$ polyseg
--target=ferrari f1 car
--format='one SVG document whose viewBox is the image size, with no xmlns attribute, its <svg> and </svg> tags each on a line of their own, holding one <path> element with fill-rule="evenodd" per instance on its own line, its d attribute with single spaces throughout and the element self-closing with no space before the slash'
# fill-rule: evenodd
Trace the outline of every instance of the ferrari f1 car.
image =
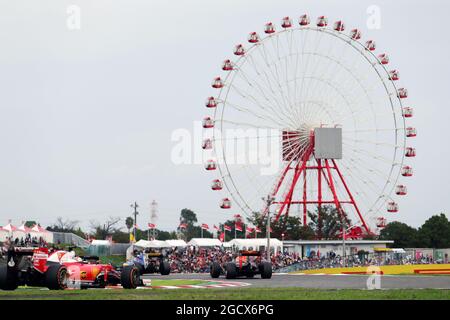
<svg viewBox="0 0 450 320">
<path fill-rule="evenodd" d="M 154 273 L 159 273 L 162 275 L 170 275 L 170 266 L 168 262 L 164 260 L 164 256 L 163 256 L 162 252 L 155 252 L 157 251 L 149 252 L 145 251 L 143 252 L 139 252 L 135 251 L 133 255 L 133 258 L 125 263 L 123 267 L 135 266 L 138 270 L 140 275 Z"/>
<path fill-rule="evenodd" d="M 6 258 L 6 264 L 0 265 L 0 289 L 5 290 L 15 290 L 18 286 L 22 285 L 42 287 L 46 287 L 52 290 L 59 290 L 69 288 L 103 288 L 107 286 L 121 284 L 123 288 L 130 289 L 136 288 L 141 282 L 137 268 L 133 266 L 127 266 L 120 270 L 116 269 L 110 264 L 103 264 L 98 261 L 98 257 L 77 257 L 74 251 L 68 251 L 58 250 L 50 252 L 47 248 L 31 248 L 13 247 L 8 250 Z"/>
<path fill-rule="evenodd" d="M 255 275 L 260 274 L 262 279 L 270 279 L 272 275 L 272 266 L 270 262 L 264 261 L 261 260 L 261 253 L 258 251 L 244 251 L 239 251 L 239 254 L 233 262 L 229 262 L 223 265 L 216 261 L 212 263 L 210 269 L 210 273 L 212 278 L 218 278 L 219 276 L 224 274 L 227 279 L 233 279 L 239 277 L 246 277 L 251 278 Z"/>
</svg>

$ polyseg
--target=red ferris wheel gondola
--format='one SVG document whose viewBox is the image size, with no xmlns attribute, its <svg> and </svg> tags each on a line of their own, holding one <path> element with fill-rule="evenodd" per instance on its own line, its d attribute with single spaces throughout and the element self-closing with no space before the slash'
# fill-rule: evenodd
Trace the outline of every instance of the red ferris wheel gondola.
<svg viewBox="0 0 450 320">
<path fill-rule="evenodd" d="M 221 78 L 219 77 L 217 77 L 213 79 L 212 84 L 211 84 L 213 88 L 218 89 L 223 88 L 224 86 L 224 84 Z"/>
<path fill-rule="evenodd" d="M 408 97 L 408 90 L 404 88 L 399 88 L 397 94 L 400 99 L 403 99 Z"/>
<path fill-rule="evenodd" d="M 417 136 L 417 132 L 416 128 L 412 127 L 407 127 L 406 130 L 406 136 L 409 137 L 415 137 Z"/>
<path fill-rule="evenodd" d="M 214 126 L 214 120 L 210 118 L 212 117 L 210 117 L 208 116 L 203 119 L 203 123 L 202 124 L 203 128 L 213 128 Z"/>
<path fill-rule="evenodd" d="M 213 160 L 211 159 L 207 161 L 205 165 L 205 169 L 208 171 L 216 170 L 217 166 L 216 167 L 216 162 Z"/>
<path fill-rule="evenodd" d="M 221 181 L 218 179 L 216 179 L 212 181 L 211 185 L 211 189 L 216 191 L 218 190 L 222 190 L 223 186 Z"/>
<path fill-rule="evenodd" d="M 407 147 L 405 152 L 405 156 L 408 157 L 415 157 L 416 155 L 416 149 L 412 147 Z"/>
<path fill-rule="evenodd" d="M 389 71 L 389 79 L 393 81 L 395 81 L 399 80 L 399 72 L 396 70 L 393 70 Z"/>
<path fill-rule="evenodd" d="M 333 26 L 333 28 L 336 32 L 337 31 L 341 32 L 345 30 L 345 24 L 341 21 L 336 21 Z"/>
<path fill-rule="evenodd" d="M 234 68 L 234 66 L 232 62 L 228 59 L 224 61 L 222 65 L 222 70 L 227 71 L 232 71 Z"/>
<path fill-rule="evenodd" d="M 281 24 L 283 28 L 288 28 L 292 27 L 292 22 L 291 18 L 287 16 L 282 19 L 282 23 Z"/>
<path fill-rule="evenodd" d="M 213 149 L 212 148 L 212 140 L 209 138 L 207 138 L 203 140 L 202 145 L 202 149 L 207 150 Z"/>
<path fill-rule="evenodd" d="M 413 174 L 413 170 L 411 166 L 403 166 L 401 172 L 402 176 L 407 177 L 411 177 Z"/>
<path fill-rule="evenodd" d="M 394 213 L 398 212 L 399 208 L 398 204 L 396 202 L 390 201 L 392 202 L 388 202 L 387 209 L 388 212 L 390 213 Z"/>
<path fill-rule="evenodd" d="M 325 16 L 321 16 L 317 18 L 316 26 L 317 25 L 319 27 L 326 27 L 328 24 L 328 20 Z"/>
<path fill-rule="evenodd" d="M 235 46 L 234 51 L 233 53 L 238 56 L 241 56 L 245 54 L 245 49 L 243 45 L 241 44 L 239 44 Z"/>
<path fill-rule="evenodd" d="M 394 192 L 398 195 L 401 195 L 402 196 L 407 194 L 407 187 L 404 185 L 397 185 L 396 187 L 396 191 Z"/>
<path fill-rule="evenodd" d="M 361 33 L 359 29 L 351 29 L 349 37 L 350 35 L 351 39 L 355 40 L 359 40 L 361 37 Z"/>
<path fill-rule="evenodd" d="M 376 49 L 376 45 L 375 41 L 371 40 L 368 40 L 365 44 L 366 49 L 370 51 L 374 51 Z"/>
<path fill-rule="evenodd" d="M 225 198 L 223 199 L 222 199 L 220 204 L 220 208 L 225 209 L 230 209 L 231 207 L 231 200 L 229 198 Z"/>
<path fill-rule="evenodd" d="M 215 98 L 211 96 L 212 97 L 208 97 L 205 104 L 207 108 L 213 108 L 217 107 L 217 102 Z"/>
<path fill-rule="evenodd" d="M 386 227 L 386 220 L 387 222 L 386 218 L 382 217 L 378 217 L 377 220 L 376 224 L 377 228 L 380 228 L 381 229 Z"/>
<path fill-rule="evenodd" d="M 256 33 L 258 32 L 251 32 L 248 37 L 248 42 L 251 43 L 258 43 L 260 40 L 260 38 L 258 34 Z"/>
<path fill-rule="evenodd" d="M 384 65 L 388 64 L 389 62 L 389 56 L 385 53 L 381 54 L 379 54 L 378 57 L 380 63 Z"/>
<path fill-rule="evenodd" d="M 404 107 L 402 110 L 402 116 L 406 118 L 409 118 L 413 117 L 413 108 L 409 107 Z"/>
<path fill-rule="evenodd" d="M 271 34 L 275 33 L 275 28 L 272 22 L 270 22 L 265 24 L 265 28 L 264 32 L 267 34 Z"/>
<path fill-rule="evenodd" d="M 304 14 L 305 15 L 301 15 L 299 19 L 299 25 L 302 26 L 306 26 L 310 24 L 310 19 L 308 15 Z"/>
</svg>

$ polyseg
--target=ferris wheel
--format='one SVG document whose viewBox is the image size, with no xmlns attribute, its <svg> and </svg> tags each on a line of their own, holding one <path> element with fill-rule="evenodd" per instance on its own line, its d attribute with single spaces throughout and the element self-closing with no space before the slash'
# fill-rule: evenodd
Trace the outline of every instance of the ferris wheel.
<svg viewBox="0 0 450 320">
<path fill-rule="evenodd" d="M 222 65 L 222 72 L 213 79 L 211 96 L 206 99 L 206 106 L 209 112 L 203 119 L 204 136 L 202 147 L 206 153 L 205 169 L 217 174 L 211 179 L 211 189 L 221 194 L 218 199 L 221 208 L 239 211 L 245 214 L 275 212 L 275 219 L 288 215 L 300 215 L 305 226 L 308 222 L 307 211 L 327 205 L 335 207 L 350 221 L 357 236 L 374 233 L 386 225 L 386 215 L 399 212 L 398 198 L 407 195 L 407 188 L 403 180 L 414 175 L 408 160 L 417 154 L 410 140 L 417 135 L 416 129 L 406 123 L 413 115 L 413 109 L 407 104 L 408 90 L 398 85 L 400 76 L 398 71 L 389 67 L 389 55 L 383 52 L 377 53 L 377 44 L 372 40 L 362 41 L 360 29 L 347 30 L 344 22 L 338 21 L 329 26 L 327 17 L 321 15 L 313 24 L 308 15 L 301 15 L 297 21 L 285 16 L 280 24 L 266 23 L 261 33 L 252 32 L 248 35 L 247 44 L 237 44 L 233 50 L 234 58 L 225 60 Z M 269 206 L 260 199 L 268 195 L 273 199 Z"/>
</svg>

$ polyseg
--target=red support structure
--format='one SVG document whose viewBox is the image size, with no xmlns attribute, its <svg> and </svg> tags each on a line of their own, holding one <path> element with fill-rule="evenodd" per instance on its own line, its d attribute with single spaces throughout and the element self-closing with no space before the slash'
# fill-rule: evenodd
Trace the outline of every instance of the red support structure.
<svg viewBox="0 0 450 320">
<path fill-rule="evenodd" d="M 320 220 L 321 209 L 324 204 L 331 204 L 335 206 L 338 211 L 340 216 L 345 219 L 350 223 L 348 216 L 344 209 L 343 204 L 353 206 L 362 226 L 366 233 L 372 234 L 362 215 L 346 182 L 334 159 L 316 159 L 314 156 L 314 137 L 312 134 L 310 143 L 306 150 L 300 155 L 289 158 L 287 166 L 284 168 L 280 177 L 276 183 L 271 195 L 275 198 L 274 204 L 278 206 L 275 218 L 277 220 L 283 215 L 288 216 L 292 204 L 297 204 L 302 206 L 303 210 L 303 225 L 307 225 L 307 219 L 308 205 L 317 205 L 318 209 L 318 232 L 317 237 L 321 239 L 321 230 L 322 226 Z M 308 183 L 316 183 L 310 179 L 307 180 L 307 170 L 317 170 L 317 199 L 307 199 L 307 191 Z M 344 187 L 347 199 L 339 199 L 337 191 L 336 185 L 341 185 Z M 332 199 L 323 199 L 324 191 L 323 181 L 332 195 Z M 295 199 L 296 189 L 297 185 L 301 185 L 301 200 Z M 286 180 L 287 173 L 291 170 L 295 170 L 292 179 Z M 279 193 L 283 184 L 285 184 L 287 192 L 281 196 Z M 299 180 L 303 174 L 303 183 L 299 184 Z M 264 216 L 269 208 L 266 207 L 263 211 Z M 317 165 L 311 164 L 312 159 L 316 161 Z M 333 178 L 333 170 L 336 174 Z"/>
<path fill-rule="evenodd" d="M 307 170 L 305 169 L 303 173 L 304 182 L 303 185 L 303 225 L 305 226 L 307 223 L 307 185 L 306 174 Z"/>
</svg>

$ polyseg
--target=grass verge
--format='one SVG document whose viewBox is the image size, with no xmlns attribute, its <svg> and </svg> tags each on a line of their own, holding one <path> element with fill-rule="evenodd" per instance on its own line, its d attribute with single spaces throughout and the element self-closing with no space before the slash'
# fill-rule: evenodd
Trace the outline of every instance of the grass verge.
<svg viewBox="0 0 450 320">
<path fill-rule="evenodd" d="M 138 290 L 124 290 L 120 289 L 114 290 L 78 290 L 56 291 L 45 291 L 37 289 L 31 289 L 17 290 L 13 292 L 0 291 L 0 300 L 13 299 L 27 299 L 74 300 L 165 300 L 275 300 L 389 300 L 431 299 L 450 300 L 450 290 L 428 289 L 420 289 L 376 290 L 327 290 L 296 288 L 241 288 L 239 289 L 182 289 L 170 290 L 160 289 Z"/>
</svg>

